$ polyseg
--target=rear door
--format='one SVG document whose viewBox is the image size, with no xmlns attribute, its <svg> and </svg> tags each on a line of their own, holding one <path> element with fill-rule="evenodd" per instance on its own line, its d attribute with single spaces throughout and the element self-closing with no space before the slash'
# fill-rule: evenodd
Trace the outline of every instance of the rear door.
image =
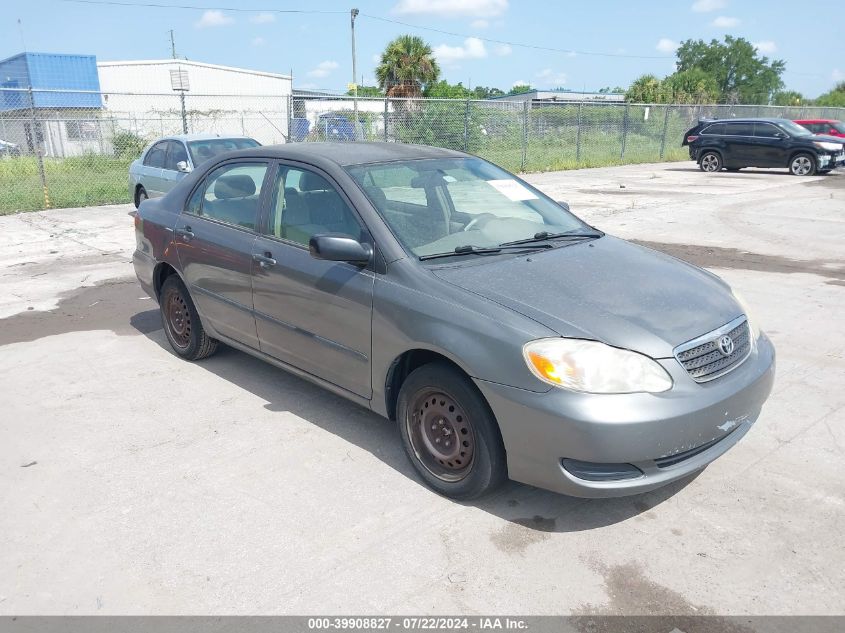
<svg viewBox="0 0 845 633">
<path fill-rule="evenodd" d="M 725 127 L 725 152 L 724 161 L 727 166 L 756 166 L 758 158 L 756 153 L 753 123 L 740 121 L 738 122 L 726 122 Z"/>
<path fill-rule="evenodd" d="M 203 319 L 220 335 L 257 349 L 258 345 L 252 301 L 252 257 L 261 200 L 265 192 L 265 183 L 269 162 L 257 159 L 243 159 L 225 163 L 212 171 L 200 182 L 191 195 L 187 207 L 179 217 L 175 226 L 175 240 L 184 280 Z"/>
<path fill-rule="evenodd" d="M 754 151 L 755 155 L 760 162 L 756 163 L 760 166 L 765 167 L 782 167 L 787 164 L 788 152 L 788 142 L 786 134 L 776 126 L 770 123 L 764 122 L 754 122 L 754 132 L 755 140 Z"/>
<path fill-rule="evenodd" d="M 280 163 L 273 184 L 262 234 L 254 242 L 253 298 L 258 336 L 263 352 L 365 398 L 372 395 L 370 366 L 372 305 L 375 274 L 372 268 L 315 259 L 309 253 L 308 242 L 313 235 L 323 233 L 342 233 L 372 244 L 372 239 L 341 188 L 325 173 L 310 167 L 293 163 Z"/>
<path fill-rule="evenodd" d="M 165 194 L 162 176 L 162 170 L 166 162 L 167 150 L 167 141 L 160 141 L 152 146 L 145 155 L 140 171 L 141 175 L 140 181 L 146 190 L 149 197 L 159 197 Z"/>
</svg>

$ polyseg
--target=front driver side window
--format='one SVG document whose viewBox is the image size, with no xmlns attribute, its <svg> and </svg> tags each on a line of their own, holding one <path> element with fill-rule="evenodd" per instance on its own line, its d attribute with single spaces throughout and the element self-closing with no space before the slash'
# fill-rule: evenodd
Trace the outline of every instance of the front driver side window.
<svg viewBox="0 0 845 633">
<path fill-rule="evenodd" d="M 316 234 L 333 233 L 345 234 L 359 240 L 362 236 L 361 225 L 353 212 L 333 185 L 321 175 L 311 171 L 280 166 L 274 189 L 269 226 L 269 234 L 307 246 L 311 237 Z"/>
<path fill-rule="evenodd" d="M 267 169 L 267 163 L 250 162 L 227 164 L 213 171 L 193 193 L 187 207 L 186 212 L 253 230 L 256 229 L 261 189 Z"/>
</svg>

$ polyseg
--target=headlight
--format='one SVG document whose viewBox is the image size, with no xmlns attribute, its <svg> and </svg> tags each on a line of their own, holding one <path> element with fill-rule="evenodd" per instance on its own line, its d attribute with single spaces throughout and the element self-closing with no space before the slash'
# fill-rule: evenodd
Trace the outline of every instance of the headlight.
<svg viewBox="0 0 845 633">
<path fill-rule="evenodd" d="M 813 144 L 817 147 L 824 150 L 829 151 L 840 151 L 843 149 L 843 145 L 838 143 L 819 141 L 814 141 Z"/>
<path fill-rule="evenodd" d="M 615 348 L 596 341 L 560 338 L 548 338 L 530 342 L 524 345 L 523 354 L 527 365 L 533 374 L 545 383 L 575 391 L 605 394 L 643 392 L 656 393 L 666 391 L 672 387 L 672 380 L 664 368 L 651 358 L 631 351 Z"/>
<path fill-rule="evenodd" d="M 747 302 L 741 294 L 737 290 L 732 290 L 732 293 L 735 299 L 739 304 L 743 311 L 747 319 L 752 336 L 753 342 L 756 342 L 759 337 L 761 332 L 759 324 L 753 315 Z"/>
</svg>

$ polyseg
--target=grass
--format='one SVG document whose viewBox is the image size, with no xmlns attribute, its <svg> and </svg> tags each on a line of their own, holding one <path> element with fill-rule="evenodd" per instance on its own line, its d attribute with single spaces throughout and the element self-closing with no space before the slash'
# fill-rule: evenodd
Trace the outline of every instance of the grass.
<svg viewBox="0 0 845 633">
<path fill-rule="evenodd" d="M 50 206 L 54 208 L 81 207 L 104 204 L 129 202 L 128 183 L 128 167 L 131 160 L 91 154 L 85 156 L 60 159 L 44 158 L 44 165 Z M 33 157 L 0 158 L 0 215 L 23 211 L 46 209 L 44 193 L 39 173 L 37 159 Z"/>
<path fill-rule="evenodd" d="M 624 158 L 618 133 L 595 130 L 585 131 L 580 140 L 580 156 L 576 150 L 577 140 L 572 129 L 538 138 L 529 136 L 524 170 L 522 166 L 521 134 L 515 138 L 482 140 L 471 151 L 512 171 L 535 172 L 653 162 L 660 161 L 660 141 L 658 135 L 628 134 Z M 78 207 L 129 202 L 128 183 L 128 166 L 132 160 L 92 154 L 86 156 L 61 159 L 44 159 L 48 196 L 51 208 Z M 36 157 L 0 158 L 0 215 L 46 208 Z M 689 154 L 675 142 L 666 142 L 663 160 L 686 160 Z M 668 138 L 680 138 L 679 134 Z"/>
</svg>

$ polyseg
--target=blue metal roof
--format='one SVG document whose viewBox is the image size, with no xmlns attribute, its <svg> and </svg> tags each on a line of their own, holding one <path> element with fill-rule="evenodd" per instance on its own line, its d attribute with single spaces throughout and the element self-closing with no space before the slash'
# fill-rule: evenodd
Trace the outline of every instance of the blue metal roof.
<svg viewBox="0 0 845 633">
<path fill-rule="evenodd" d="M 102 101 L 99 93 L 100 87 L 95 55 L 54 54 L 47 53 L 22 53 L 0 61 L 0 110 L 8 110 L 28 108 L 32 106 L 36 108 L 102 108 Z M 29 92 L 32 88 L 32 103 L 30 104 Z M 2 90 L 4 88 L 19 90 Z"/>
</svg>

